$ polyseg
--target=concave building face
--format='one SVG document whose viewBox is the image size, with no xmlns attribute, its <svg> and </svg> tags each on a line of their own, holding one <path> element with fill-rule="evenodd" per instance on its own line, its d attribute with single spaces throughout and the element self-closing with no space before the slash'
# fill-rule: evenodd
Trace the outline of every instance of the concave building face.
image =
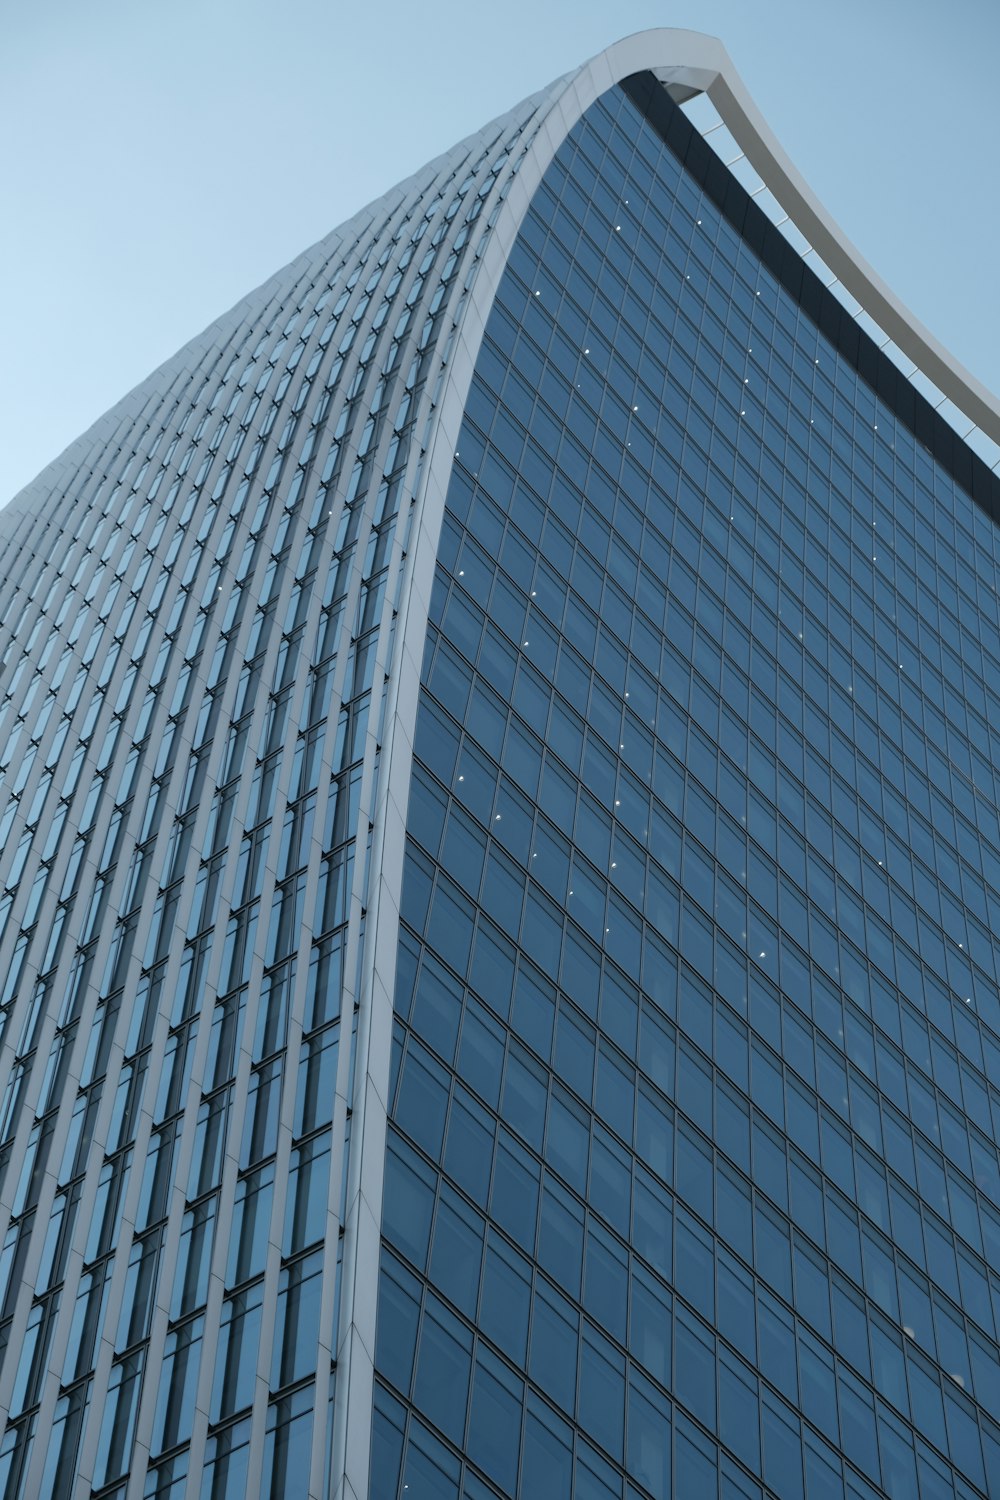
<svg viewBox="0 0 1000 1500">
<path fill-rule="evenodd" d="M 721 48 L 685 34 L 652 33 L 621 44 L 443 157 L 292 264 L 151 377 L 3 511 L 0 859 L 0 1402 L 4 1496 L 493 1498 L 966 1499 L 1000 1492 L 999 1004 L 992 929 L 1000 922 L 1000 654 L 994 478 L 873 343 L 714 155 L 677 103 L 701 87 L 738 88 Z"/>
</svg>

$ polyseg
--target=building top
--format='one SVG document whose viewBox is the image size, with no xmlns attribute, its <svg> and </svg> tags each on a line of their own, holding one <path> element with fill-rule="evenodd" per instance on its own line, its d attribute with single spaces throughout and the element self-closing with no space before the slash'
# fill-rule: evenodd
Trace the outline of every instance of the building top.
<svg viewBox="0 0 1000 1500">
<path fill-rule="evenodd" d="M 786 155 L 754 103 L 720 40 L 687 30 L 661 29 L 642 32 L 623 40 L 605 53 L 617 78 L 649 65 L 649 59 L 666 55 L 670 60 L 650 68 L 677 103 L 684 104 L 701 95 L 704 102 L 697 123 L 708 142 L 721 154 L 728 169 L 743 182 L 786 235 L 799 255 L 844 303 L 878 345 L 906 374 L 994 471 L 1000 464 L 1000 400 L 970 374 L 900 301 L 833 220 Z"/>
</svg>

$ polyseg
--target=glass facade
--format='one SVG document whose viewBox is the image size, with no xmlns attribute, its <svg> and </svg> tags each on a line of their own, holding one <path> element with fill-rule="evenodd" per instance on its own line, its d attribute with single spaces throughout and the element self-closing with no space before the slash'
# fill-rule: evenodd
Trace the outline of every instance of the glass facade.
<svg viewBox="0 0 1000 1500">
<path fill-rule="evenodd" d="M 531 100 L 427 168 L 283 271 L 152 376 L 1 514 L 0 655 L 0 1407 L 0 1494 L 4 1497 L 300 1497 L 334 1492 L 344 1454 L 335 1437 L 344 1327 L 353 1327 L 353 1282 L 343 1291 L 355 1203 L 349 1190 L 355 1098 L 368 906 L 381 878 L 372 845 L 389 700 L 399 673 L 397 629 L 426 435 L 451 332 L 468 304 L 475 265 L 511 179 L 510 154 L 530 142 L 539 101 Z"/>
<path fill-rule="evenodd" d="M 151 376 L 0 514 L 0 1498 L 117 1500 L 508 1497 L 647 1500 L 979 1497 L 1000 1491 L 1000 1008 L 992 933 L 1000 923 L 1000 616 L 992 478 L 868 342 L 725 173 L 659 83 L 621 60 L 665 45 L 654 35 L 619 45 L 461 144 L 292 263 Z"/>
<path fill-rule="evenodd" d="M 637 79 L 594 103 L 555 154 L 505 266 L 477 362 L 447 499 L 424 658 L 409 807 L 391 1075 L 376 1362 L 372 1496 L 733 1497 L 968 1497 L 1000 1492 L 1000 1177 L 996 1139 L 1000 1029 L 995 943 L 1000 887 L 997 763 L 1000 656 L 996 527 L 899 415 L 768 265 L 732 194 L 721 211 L 683 116 L 661 102 L 652 123 Z"/>
</svg>

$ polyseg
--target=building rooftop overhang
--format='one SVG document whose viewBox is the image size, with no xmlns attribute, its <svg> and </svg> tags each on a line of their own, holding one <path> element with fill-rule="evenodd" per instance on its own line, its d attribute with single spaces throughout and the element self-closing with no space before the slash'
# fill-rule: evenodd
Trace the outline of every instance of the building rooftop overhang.
<svg viewBox="0 0 1000 1500">
<path fill-rule="evenodd" d="M 833 220 L 787 156 L 754 103 L 723 44 L 716 38 L 688 30 L 662 28 L 636 33 L 611 46 L 579 71 L 606 77 L 606 87 L 640 71 L 654 75 L 780 231 L 879 348 L 992 471 L 1000 471 L 1000 401 L 956 359 L 902 303 Z"/>
</svg>

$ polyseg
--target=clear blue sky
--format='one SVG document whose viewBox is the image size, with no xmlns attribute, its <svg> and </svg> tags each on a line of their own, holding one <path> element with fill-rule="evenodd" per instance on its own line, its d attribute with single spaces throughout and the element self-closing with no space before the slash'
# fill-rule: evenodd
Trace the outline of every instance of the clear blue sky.
<svg viewBox="0 0 1000 1500">
<path fill-rule="evenodd" d="M 627 0 L 507 0 L 484 6 L 472 0 L 357 0 L 32 0 L 0 0 L 0 193 L 6 229 L 0 241 L 0 503 L 6 500 L 106 408 L 239 297 L 366 202 L 520 98 L 626 33 L 657 25 L 688 27 L 720 36 L 769 124 L 822 202 L 905 304 L 992 390 L 1000 389 L 996 273 L 1000 226 L 995 155 L 1000 115 L 994 72 L 1000 52 L 1000 7 L 995 0 L 764 0 L 688 0 L 675 4 Z"/>
</svg>

